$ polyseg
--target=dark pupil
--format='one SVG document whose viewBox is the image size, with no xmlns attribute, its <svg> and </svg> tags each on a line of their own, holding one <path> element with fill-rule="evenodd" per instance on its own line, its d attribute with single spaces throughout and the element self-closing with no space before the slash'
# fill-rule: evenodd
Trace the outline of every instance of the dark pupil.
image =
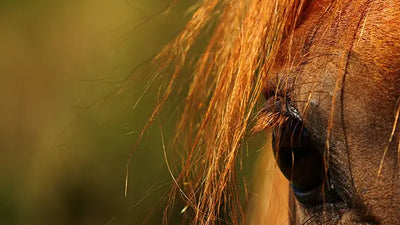
<svg viewBox="0 0 400 225">
<path fill-rule="evenodd" d="M 321 153 L 314 146 L 307 130 L 301 121 L 297 119 L 291 118 L 283 124 L 280 128 L 274 131 L 273 140 L 273 148 L 276 160 L 282 172 L 291 182 L 296 189 L 303 191 L 308 191 L 320 185 L 323 179 L 323 161 Z"/>
</svg>

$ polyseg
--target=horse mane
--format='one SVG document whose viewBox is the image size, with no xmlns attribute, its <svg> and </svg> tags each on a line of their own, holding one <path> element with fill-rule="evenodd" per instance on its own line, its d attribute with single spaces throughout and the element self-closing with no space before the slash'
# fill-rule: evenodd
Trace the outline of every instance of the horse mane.
<svg viewBox="0 0 400 225">
<path fill-rule="evenodd" d="M 176 88 L 176 83 L 182 76 L 189 76 L 181 72 L 191 57 L 195 62 L 195 68 L 190 77 L 190 86 L 187 93 L 181 118 L 177 125 L 175 142 L 181 142 L 186 150 L 183 154 L 185 159 L 179 175 L 173 178 L 174 185 L 170 193 L 170 204 L 164 214 L 164 224 L 168 223 L 168 219 L 175 198 L 179 195 L 187 205 L 183 211 L 188 221 L 193 224 L 245 224 L 245 216 L 240 204 L 236 175 L 238 152 L 251 123 L 258 100 L 272 67 L 282 40 L 293 31 L 298 17 L 306 0 L 238 0 L 234 1 L 212 0 L 204 0 L 198 7 L 184 29 L 155 59 L 159 66 L 159 70 L 164 70 L 174 64 L 173 72 L 170 80 L 145 128 L 151 124 L 163 105 Z M 189 54 L 199 37 L 207 30 L 211 30 L 209 41 L 200 56 L 194 57 Z"/>
</svg>

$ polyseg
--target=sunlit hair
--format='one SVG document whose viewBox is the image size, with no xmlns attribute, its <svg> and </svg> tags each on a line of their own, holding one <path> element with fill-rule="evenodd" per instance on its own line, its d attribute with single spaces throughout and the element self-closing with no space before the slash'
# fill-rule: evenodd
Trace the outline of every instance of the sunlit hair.
<svg viewBox="0 0 400 225">
<path fill-rule="evenodd" d="M 238 152 L 246 133 L 249 129 L 251 120 L 259 97 L 262 91 L 276 57 L 280 45 L 284 37 L 290 34 L 294 28 L 298 16 L 304 3 L 304 0 L 237 0 L 233 1 L 213 0 L 204 0 L 198 7 L 182 32 L 155 58 L 162 69 L 174 64 L 174 71 L 170 81 L 147 124 L 151 124 L 174 89 L 176 81 L 183 76 L 190 76 L 191 82 L 185 101 L 182 115 L 177 127 L 176 140 L 184 144 L 186 150 L 184 163 L 180 174 L 174 177 L 174 186 L 171 192 L 171 207 L 175 198 L 179 196 L 184 200 L 187 207 L 184 213 L 191 224 L 245 224 L 245 218 L 244 213 L 240 205 L 235 173 L 238 159 Z M 206 32 L 212 27 L 210 39 L 202 54 L 195 60 L 196 64 L 193 74 L 182 74 L 182 69 L 187 63 L 188 53 L 202 32 Z M 164 223 L 168 223 L 168 216 L 170 208 L 165 211 Z"/>
</svg>

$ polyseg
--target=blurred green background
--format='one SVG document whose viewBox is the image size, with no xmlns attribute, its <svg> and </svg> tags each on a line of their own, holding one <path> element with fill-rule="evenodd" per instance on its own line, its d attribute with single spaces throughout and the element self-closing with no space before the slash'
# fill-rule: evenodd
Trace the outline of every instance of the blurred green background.
<svg viewBox="0 0 400 225">
<path fill-rule="evenodd" d="M 134 155 L 131 165 L 128 196 L 124 197 L 125 166 L 130 152 L 157 99 L 158 85 L 153 85 L 146 91 L 145 85 L 150 78 L 151 70 L 148 61 L 180 31 L 189 17 L 188 10 L 195 1 L 182 1 L 167 13 L 160 13 L 172 2 L 163 0 L 76 0 L 68 1 L 32 0 L 1 0 L 0 6 L 0 224 L 75 224 L 161 224 L 161 212 L 165 206 L 165 195 L 172 182 L 164 160 L 158 123 L 150 128 Z M 167 137 L 172 135 L 176 116 L 175 103 L 181 102 L 181 98 L 175 98 L 164 110 L 163 130 Z M 171 219 L 171 224 L 179 224 L 179 213 Z M 142 76 L 132 76 L 133 72 Z"/>
</svg>

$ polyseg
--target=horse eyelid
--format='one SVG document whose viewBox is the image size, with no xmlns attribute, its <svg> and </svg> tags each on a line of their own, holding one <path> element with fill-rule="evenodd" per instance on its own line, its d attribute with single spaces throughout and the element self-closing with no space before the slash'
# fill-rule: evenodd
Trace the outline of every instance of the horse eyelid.
<svg viewBox="0 0 400 225">
<path fill-rule="evenodd" d="M 299 111 L 296 108 L 291 102 L 290 98 L 289 98 L 278 93 L 274 90 L 270 91 L 266 91 L 264 95 L 266 99 L 266 101 L 263 106 L 262 111 L 263 112 L 279 113 L 283 116 L 290 118 L 294 118 L 299 120 L 302 121 L 301 118 Z"/>
</svg>

